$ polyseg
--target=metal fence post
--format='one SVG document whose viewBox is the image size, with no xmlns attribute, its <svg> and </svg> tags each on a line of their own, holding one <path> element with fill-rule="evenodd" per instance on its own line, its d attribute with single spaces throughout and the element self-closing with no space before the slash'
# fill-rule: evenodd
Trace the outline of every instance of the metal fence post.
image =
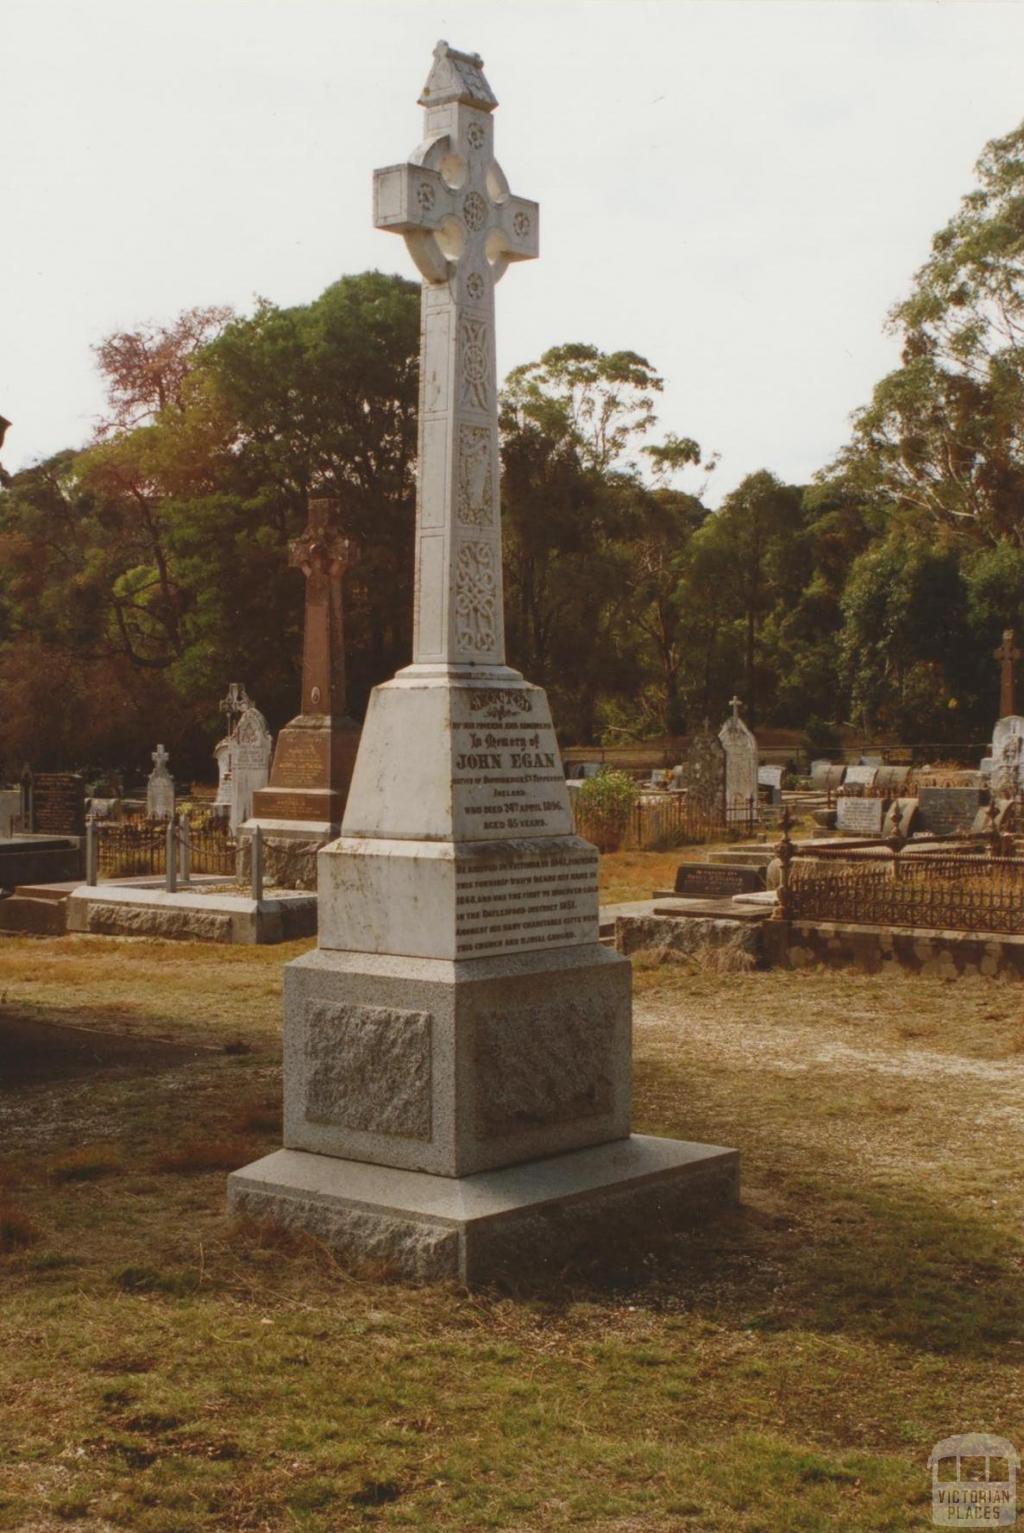
<svg viewBox="0 0 1024 1533">
<path fill-rule="evenodd" d="M 165 892 L 175 892 L 177 888 L 177 817 L 173 812 L 168 818 L 166 832 L 165 879 Z"/>
<path fill-rule="evenodd" d="M 775 920 L 790 920 L 792 911 L 792 891 L 790 885 L 790 865 L 795 851 L 790 835 L 792 820 L 788 806 L 784 806 L 781 820 L 782 838 L 776 849 L 776 854 L 781 864 L 780 882 L 776 891 L 776 905 L 771 917 Z"/>
<path fill-rule="evenodd" d="M 86 835 L 85 858 L 86 883 L 90 886 L 96 886 L 98 882 L 98 828 L 94 817 L 91 813 L 86 820 Z"/>
<path fill-rule="evenodd" d="M 262 828 L 258 824 L 254 829 L 251 840 L 251 877 L 252 897 L 258 904 L 263 898 L 263 849 Z"/>
<path fill-rule="evenodd" d="M 191 822 L 186 814 L 180 821 L 180 882 L 182 886 L 190 885 L 191 863 Z"/>
</svg>

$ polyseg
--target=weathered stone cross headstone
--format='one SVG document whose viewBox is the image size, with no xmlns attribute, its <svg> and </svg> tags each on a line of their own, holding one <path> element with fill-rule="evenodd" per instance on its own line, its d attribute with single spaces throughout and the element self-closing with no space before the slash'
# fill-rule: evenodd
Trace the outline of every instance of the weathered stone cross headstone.
<svg viewBox="0 0 1024 1533">
<path fill-rule="evenodd" d="M 154 769 L 148 778 L 147 793 L 147 814 L 152 818 L 168 818 L 174 814 L 175 800 L 175 789 L 173 780 L 168 770 L 169 756 L 162 744 L 158 744 L 157 749 L 152 754 Z"/>
<path fill-rule="evenodd" d="M 253 793 L 252 818 L 241 827 L 243 876 L 247 874 L 248 840 L 256 823 L 262 825 L 266 880 L 286 886 L 308 888 L 316 887 L 316 853 L 339 832 L 360 734 L 358 725 L 347 716 L 342 584 L 344 575 L 357 561 L 354 544 L 340 534 L 335 523 L 339 503 L 328 497 L 310 499 L 306 529 L 289 545 L 289 561 L 306 576 L 301 712 L 279 733 L 268 785 Z"/>
<path fill-rule="evenodd" d="M 346 1253 L 386 1259 L 405 1273 L 476 1281 L 510 1265 L 562 1260 L 590 1227 L 605 1241 L 666 1222 L 696 1197 L 736 1195 L 737 1152 L 629 1135 L 630 1007 L 628 963 L 598 943 L 597 851 L 573 834 L 568 796 L 545 694 L 504 664 L 492 287 L 509 262 L 537 254 L 537 208 L 510 194 L 493 156 L 492 96 L 479 59 L 440 43 L 424 93 L 426 136 L 410 163 L 377 173 L 377 225 L 404 234 L 424 279 L 413 663 L 372 694 L 339 839 L 319 855 L 320 948 L 287 966 L 285 985 L 285 1149 L 231 1176 L 230 1199 L 235 1209 L 311 1230 Z"/>
<path fill-rule="evenodd" d="M 1000 719 L 1016 714 L 1015 678 L 1014 664 L 1024 657 L 1020 649 L 1016 646 L 1014 629 L 1009 628 L 1004 631 L 1002 644 L 994 652 L 994 657 L 1001 662 L 1001 678 Z"/>
</svg>

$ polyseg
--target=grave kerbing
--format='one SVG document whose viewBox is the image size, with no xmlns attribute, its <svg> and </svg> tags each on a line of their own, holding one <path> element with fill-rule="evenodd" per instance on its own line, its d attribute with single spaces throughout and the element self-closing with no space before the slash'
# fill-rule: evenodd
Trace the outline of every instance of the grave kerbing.
<svg viewBox="0 0 1024 1533">
<path fill-rule="evenodd" d="M 685 1209 L 737 1195 L 738 1155 L 719 1148 L 630 1135 L 630 964 L 598 943 L 597 852 L 572 833 L 568 796 L 545 694 L 504 663 L 493 290 L 509 263 L 537 255 L 537 204 L 512 195 L 493 157 L 491 113 L 496 105 L 478 58 L 440 44 L 423 95 L 427 131 L 411 162 L 376 174 L 376 225 L 403 234 L 424 278 L 413 663 L 371 696 L 339 840 L 319 854 L 320 948 L 287 966 L 285 978 L 285 1148 L 230 1177 L 232 1208 L 309 1230 L 350 1256 L 383 1259 L 407 1275 L 480 1281 L 506 1268 L 561 1264 L 588 1235 L 663 1225 Z"/>
</svg>

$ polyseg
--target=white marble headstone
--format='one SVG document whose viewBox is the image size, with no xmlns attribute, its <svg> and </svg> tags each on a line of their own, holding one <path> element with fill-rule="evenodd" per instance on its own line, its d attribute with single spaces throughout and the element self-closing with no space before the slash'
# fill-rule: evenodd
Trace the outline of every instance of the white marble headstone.
<svg viewBox="0 0 1024 1533">
<path fill-rule="evenodd" d="M 719 739 L 725 752 L 725 783 L 727 814 L 731 817 L 739 813 L 746 813 L 758 800 L 758 749 L 755 737 L 739 716 L 740 700 L 734 697 L 731 701 L 732 715 L 719 730 Z"/>
<path fill-rule="evenodd" d="M 999 720 L 994 728 L 992 750 L 993 766 L 990 779 L 992 790 L 997 796 L 1008 797 L 1016 795 L 1024 786 L 1024 716 L 1008 715 Z"/>
<path fill-rule="evenodd" d="M 251 702 L 241 714 L 231 738 L 229 820 L 232 831 L 249 818 L 252 812 L 253 794 L 268 783 L 272 752 L 272 737 L 262 714 Z"/>
<path fill-rule="evenodd" d="M 147 790 L 147 815 L 152 818 L 169 818 L 174 814 L 175 804 L 175 789 L 174 782 L 167 768 L 169 757 L 161 743 L 152 755 L 154 770 L 149 776 Z"/>
</svg>

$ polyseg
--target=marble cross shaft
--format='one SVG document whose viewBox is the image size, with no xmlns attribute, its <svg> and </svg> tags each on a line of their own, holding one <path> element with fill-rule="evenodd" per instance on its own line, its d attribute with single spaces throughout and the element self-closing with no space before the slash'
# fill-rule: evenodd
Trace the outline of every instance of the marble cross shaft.
<svg viewBox="0 0 1024 1533">
<path fill-rule="evenodd" d="M 512 194 L 494 157 L 492 113 L 497 104 L 477 56 L 458 52 L 442 41 L 435 48 L 432 69 L 419 101 L 425 108 L 425 137 L 408 162 L 375 172 L 375 226 L 402 235 L 423 277 L 414 635 L 414 662 L 448 666 L 504 664 L 504 646 L 493 288 L 510 263 L 538 255 L 538 206 Z"/>
<path fill-rule="evenodd" d="M 1000 717 L 1004 718 L 1016 714 L 1015 679 L 1014 664 L 1024 657 L 1015 642 L 1015 629 L 1009 628 L 1004 630 L 1002 645 L 994 651 L 994 657 L 1001 662 L 1001 684 Z"/>
<path fill-rule="evenodd" d="M 306 596 L 301 714 L 306 715 L 324 715 L 342 719 L 346 711 L 346 688 L 342 582 L 345 571 L 359 562 L 355 545 L 339 533 L 335 524 L 337 501 L 330 498 L 318 498 L 309 501 L 308 523 L 302 534 L 289 544 L 290 565 L 302 569 L 306 577 Z"/>
</svg>

